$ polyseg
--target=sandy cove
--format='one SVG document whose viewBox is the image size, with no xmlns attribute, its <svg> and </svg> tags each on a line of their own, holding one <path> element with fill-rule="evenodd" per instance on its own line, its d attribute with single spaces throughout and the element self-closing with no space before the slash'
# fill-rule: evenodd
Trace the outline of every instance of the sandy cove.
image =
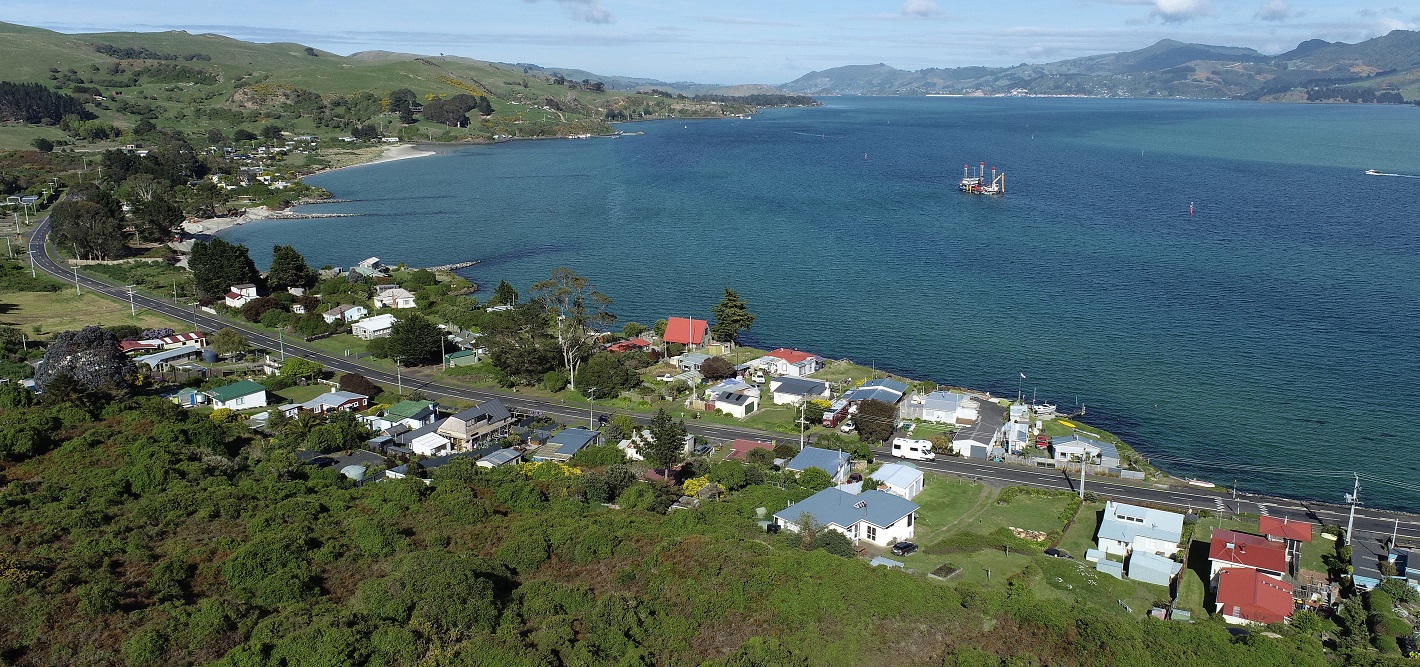
<svg viewBox="0 0 1420 667">
<path fill-rule="evenodd" d="M 211 235 L 232 227 L 255 221 L 284 217 L 280 211 L 274 211 L 265 205 L 245 209 L 242 215 L 233 217 L 217 217 L 202 219 L 190 219 L 181 224 L 182 231 L 189 235 Z M 355 167 L 436 155 L 442 150 L 424 150 L 413 144 L 400 144 L 383 149 L 376 158 L 367 161 L 363 159 L 369 151 L 352 151 L 339 156 L 354 159 L 351 164 L 320 170 L 317 174 Z M 319 214 L 312 214 L 304 217 L 329 217 Z"/>
</svg>

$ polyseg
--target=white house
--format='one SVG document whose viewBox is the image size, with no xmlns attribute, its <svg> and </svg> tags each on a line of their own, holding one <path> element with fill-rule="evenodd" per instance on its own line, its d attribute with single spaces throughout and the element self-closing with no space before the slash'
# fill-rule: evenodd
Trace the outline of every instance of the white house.
<svg viewBox="0 0 1420 667">
<path fill-rule="evenodd" d="M 736 417 L 743 419 L 758 409 L 758 398 L 751 396 L 746 393 L 719 393 L 714 402 L 715 409 L 719 410 Z"/>
<path fill-rule="evenodd" d="M 416 429 L 429 424 L 433 424 L 437 416 L 437 403 L 421 400 L 405 400 L 390 406 L 378 415 L 362 415 L 357 418 L 374 431 L 383 431 L 400 424 L 411 430 Z"/>
<path fill-rule="evenodd" d="M 876 480 L 880 483 L 879 490 L 911 500 L 924 488 L 924 474 L 918 469 L 910 464 L 890 463 L 882 466 L 871 474 L 872 479 Z"/>
<path fill-rule="evenodd" d="M 373 299 L 377 307 L 402 309 L 416 307 L 416 300 L 415 295 L 400 287 L 393 285 L 378 285 Z"/>
<path fill-rule="evenodd" d="M 830 389 L 828 384 L 821 381 L 795 377 L 775 377 L 770 380 L 770 390 L 772 394 L 772 400 L 774 404 L 797 404 L 803 401 L 819 398 L 827 399 L 830 395 Z"/>
<path fill-rule="evenodd" d="M 210 399 L 214 409 L 226 408 L 233 410 L 243 410 L 267 406 L 267 400 L 265 387 L 249 380 L 245 380 L 204 392 Z"/>
<path fill-rule="evenodd" d="M 230 290 L 225 296 L 225 305 L 234 308 L 239 308 L 243 306 L 247 303 L 258 298 L 257 289 L 255 285 L 251 284 L 241 284 L 239 285 L 233 285 Z"/>
<path fill-rule="evenodd" d="M 334 323 L 338 320 L 342 320 L 346 322 L 352 322 L 357 321 L 364 317 L 368 314 L 368 309 L 362 306 L 346 304 L 342 304 L 322 314 L 323 319 L 328 323 Z"/>
<path fill-rule="evenodd" d="M 1076 434 L 1052 439 L 1051 446 L 1056 461 L 1061 463 L 1073 461 L 1094 462 L 1097 458 L 1099 465 L 1107 467 L 1118 467 L 1120 463 L 1120 456 L 1115 446 L 1110 443 L 1085 437 Z"/>
<path fill-rule="evenodd" d="M 806 520 L 842 533 L 856 544 L 861 540 L 880 546 L 887 546 L 900 541 L 910 540 L 914 535 L 914 518 L 918 505 L 901 497 L 873 489 L 856 495 L 836 488 L 827 488 L 804 500 L 774 514 L 775 523 L 792 532 L 798 532 L 801 522 Z"/>
<path fill-rule="evenodd" d="M 392 328 L 398 321 L 393 315 L 385 314 L 363 319 L 354 323 L 351 328 L 352 335 L 364 340 L 369 340 L 390 335 Z"/>
<path fill-rule="evenodd" d="M 761 359 L 767 362 L 771 374 L 792 377 L 804 377 L 821 369 L 823 360 L 819 356 L 805 352 L 783 348 L 779 348 L 765 354 Z"/>
<path fill-rule="evenodd" d="M 921 419 L 927 421 L 948 424 L 967 425 L 975 423 L 979 417 L 979 401 L 968 395 L 946 391 L 935 391 L 925 395 L 915 395 L 911 401 L 921 407 Z"/>
<path fill-rule="evenodd" d="M 1106 504 L 1098 535 L 1099 548 L 1107 554 L 1125 556 L 1136 550 L 1170 557 L 1178 551 L 1183 529 L 1184 518 L 1182 514 L 1110 501 Z"/>
</svg>

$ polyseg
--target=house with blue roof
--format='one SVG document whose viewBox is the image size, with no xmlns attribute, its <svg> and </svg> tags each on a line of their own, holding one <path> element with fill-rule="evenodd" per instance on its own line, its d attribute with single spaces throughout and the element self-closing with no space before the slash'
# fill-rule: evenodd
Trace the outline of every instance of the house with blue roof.
<svg viewBox="0 0 1420 667">
<path fill-rule="evenodd" d="M 1177 553 L 1182 535 L 1184 516 L 1177 513 L 1109 501 L 1106 505 L 1097 536 L 1100 550 L 1107 554 L 1125 556 L 1133 552 L 1155 553 L 1167 557 Z"/>
<path fill-rule="evenodd" d="M 835 484 L 844 481 L 848 475 L 850 455 L 844 452 L 813 447 L 806 447 L 785 465 L 786 469 L 800 474 L 812 466 L 818 468 L 827 473 Z"/>
<path fill-rule="evenodd" d="M 868 380 L 860 386 L 846 393 L 842 398 L 851 403 L 859 403 L 869 400 L 875 400 L 894 405 L 898 404 L 904 396 L 908 388 L 905 383 L 887 378 Z"/>
<path fill-rule="evenodd" d="M 910 540 L 914 535 L 915 513 L 919 505 L 900 497 L 877 490 L 866 491 L 856 495 L 831 487 L 774 514 L 774 520 L 784 531 L 799 532 L 802 523 L 807 522 L 840 532 L 856 544 L 864 541 L 880 546 L 888 546 L 897 542 Z"/>
<path fill-rule="evenodd" d="M 532 453 L 531 460 L 535 462 L 544 461 L 554 461 L 565 462 L 582 449 L 596 442 L 600 437 L 600 432 L 578 427 L 565 429 L 549 438 L 546 444 L 536 450 Z"/>
</svg>

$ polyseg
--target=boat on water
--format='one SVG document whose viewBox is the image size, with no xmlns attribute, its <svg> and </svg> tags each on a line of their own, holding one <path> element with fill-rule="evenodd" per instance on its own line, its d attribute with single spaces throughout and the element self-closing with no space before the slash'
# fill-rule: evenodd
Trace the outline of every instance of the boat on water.
<svg viewBox="0 0 1420 667">
<path fill-rule="evenodd" d="M 1367 175 L 1374 175 L 1378 176 L 1383 174 L 1377 170 L 1373 169 L 1369 169 L 1364 172 Z"/>
<path fill-rule="evenodd" d="M 977 175 L 972 176 L 968 165 L 963 166 L 963 177 L 959 184 L 959 189 L 963 192 L 972 194 L 998 196 L 1005 194 L 1005 172 L 997 173 L 997 169 L 993 166 L 991 176 L 989 180 L 985 176 L 985 163 L 981 161 Z"/>
</svg>

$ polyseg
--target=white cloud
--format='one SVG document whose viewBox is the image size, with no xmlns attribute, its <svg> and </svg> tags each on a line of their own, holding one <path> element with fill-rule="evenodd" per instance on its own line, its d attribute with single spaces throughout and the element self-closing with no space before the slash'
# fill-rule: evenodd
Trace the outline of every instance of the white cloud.
<svg viewBox="0 0 1420 667">
<path fill-rule="evenodd" d="M 556 0 L 566 13 L 575 20 L 588 23 L 603 24 L 615 23 L 615 18 L 599 0 Z M 525 2 L 537 2 L 540 0 L 525 0 Z"/>
<path fill-rule="evenodd" d="M 1256 11 L 1254 18 L 1264 21 L 1283 21 L 1292 17 L 1293 11 L 1289 4 L 1284 0 L 1270 0 Z"/>
<path fill-rule="evenodd" d="M 1213 7 L 1211 0 L 1153 0 L 1154 8 L 1151 15 L 1165 23 L 1180 23 L 1212 15 Z"/>
<path fill-rule="evenodd" d="M 901 14 L 904 16 L 918 18 L 928 18 L 939 15 L 943 12 L 938 5 L 932 0 L 906 0 L 901 7 Z"/>
</svg>

